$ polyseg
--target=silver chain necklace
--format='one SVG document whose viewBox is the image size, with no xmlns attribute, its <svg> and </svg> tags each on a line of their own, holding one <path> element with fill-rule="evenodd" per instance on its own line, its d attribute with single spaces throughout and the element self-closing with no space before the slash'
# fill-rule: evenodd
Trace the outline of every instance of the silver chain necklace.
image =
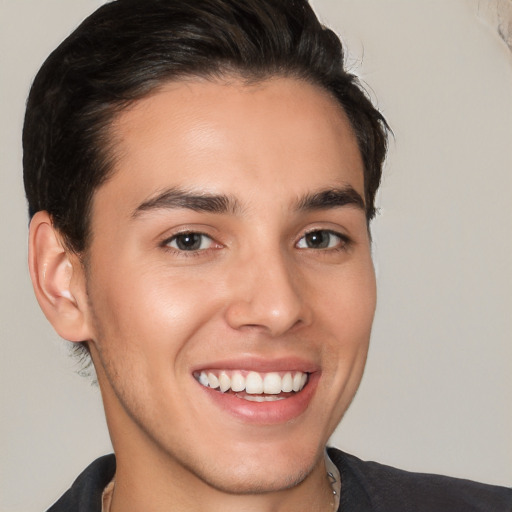
<svg viewBox="0 0 512 512">
<path fill-rule="evenodd" d="M 331 460 L 326 451 L 325 452 L 325 462 L 327 473 L 327 475 L 332 492 L 333 496 L 332 509 L 333 512 L 337 511 L 339 507 L 341 488 L 341 479 L 339 471 L 335 464 Z"/>
</svg>

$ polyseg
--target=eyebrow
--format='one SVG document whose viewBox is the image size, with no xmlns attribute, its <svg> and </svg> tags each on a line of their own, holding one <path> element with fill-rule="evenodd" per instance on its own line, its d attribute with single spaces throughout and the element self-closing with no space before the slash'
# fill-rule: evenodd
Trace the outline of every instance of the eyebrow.
<svg viewBox="0 0 512 512">
<path fill-rule="evenodd" d="M 314 193 L 307 194 L 299 199 L 296 204 L 296 209 L 300 211 L 309 211 L 329 209 L 338 207 L 351 206 L 365 211 L 365 203 L 361 195 L 351 186 L 348 185 L 341 188 L 329 189 L 322 190 Z"/>
<path fill-rule="evenodd" d="M 164 191 L 140 204 L 132 213 L 132 217 L 136 218 L 144 212 L 163 209 L 187 209 L 199 212 L 216 213 L 214 214 L 238 213 L 241 209 L 240 204 L 235 198 L 222 194 L 197 193 L 191 192 L 177 188 L 172 188 Z"/>
</svg>

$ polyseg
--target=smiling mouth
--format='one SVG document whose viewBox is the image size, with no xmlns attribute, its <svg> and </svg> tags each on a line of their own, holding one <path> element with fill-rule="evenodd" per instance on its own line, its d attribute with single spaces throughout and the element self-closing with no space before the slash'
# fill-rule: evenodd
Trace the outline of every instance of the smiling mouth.
<svg viewBox="0 0 512 512">
<path fill-rule="evenodd" d="M 265 402 L 283 400 L 292 396 L 301 391 L 306 385 L 309 378 L 309 374 L 301 371 L 279 372 L 261 372 L 237 370 L 206 370 L 194 373 L 194 378 L 203 386 L 224 393 L 232 394 L 239 398 L 249 401 L 256 402 Z"/>
</svg>

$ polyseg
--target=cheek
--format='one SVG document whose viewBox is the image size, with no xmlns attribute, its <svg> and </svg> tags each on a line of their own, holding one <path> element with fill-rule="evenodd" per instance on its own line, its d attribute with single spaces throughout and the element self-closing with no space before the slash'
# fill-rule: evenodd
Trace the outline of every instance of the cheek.
<svg viewBox="0 0 512 512">
<path fill-rule="evenodd" d="M 116 272 L 96 276 L 90 283 L 90 301 L 93 314 L 95 339 L 91 342 L 96 346 L 97 357 L 94 365 L 102 365 L 97 372 L 101 382 L 101 374 L 104 373 L 103 388 L 113 389 L 111 401 L 116 401 L 112 398 L 115 394 L 127 410 L 136 417 L 147 414 L 157 417 L 164 402 L 172 403 L 184 394 L 170 394 L 163 392 L 156 395 L 154 389 L 175 389 L 183 384 L 183 377 L 188 371 L 187 363 L 190 351 L 196 340 L 195 334 L 215 316 L 218 302 L 212 293 L 205 293 L 205 280 L 173 276 L 165 272 L 146 272 L 139 270 L 129 281 L 123 277 L 126 273 Z"/>
<path fill-rule="evenodd" d="M 177 353 L 194 334 L 217 313 L 220 301 L 212 279 L 201 279 L 185 271 L 171 272 L 165 269 L 143 269 L 139 267 L 136 271 L 112 272 L 99 275 L 90 284 L 90 300 L 94 313 L 98 342 L 105 343 L 108 339 L 108 345 L 126 351 L 133 351 L 145 359 L 159 359 L 164 353 L 166 358 Z"/>
<path fill-rule="evenodd" d="M 325 340 L 323 347 L 325 364 L 327 369 L 326 374 L 334 388 L 349 394 L 355 391 L 363 372 L 367 353 L 376 303 L 376 293 L 375 278 L 371 261 L 367 265 L 341 272 L 338 276 L 334 276 L 324 284 L 326 290 L 315 299 L 318 325 L 324 326 Z"/>
<path fill-rule="evenodd" d="M 314 303 L 317 304 L 316 309 L 325 324 L 329 326 L 335 336 L 337 334 L 349 344 L 359 344 L 361 339 L 369 337 L 376 306 L 376 286 L 374 270 L 371 259 L 351 268 L 342 269 L 324 279 L 322 285 L 317 287 Z"/>
</svg>

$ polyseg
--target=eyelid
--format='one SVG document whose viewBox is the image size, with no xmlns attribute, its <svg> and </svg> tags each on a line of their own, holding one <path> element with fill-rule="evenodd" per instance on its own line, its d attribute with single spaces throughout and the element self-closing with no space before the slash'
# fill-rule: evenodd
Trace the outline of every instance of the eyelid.
<svg viewBox="0 0 512 512">
<path fill-rule="evenodd" d="M 164 245 L 177 236 L 189 234 L 200 234 L 208 237 L 214 240 L 218 240 L 219 234 L 218 229 L 208 224 L 188 223 L 181 223 L 172 227 L 168 227 L 160 232 L 154 239 L 158 241 L 159 245 Z"/>
</svg>

